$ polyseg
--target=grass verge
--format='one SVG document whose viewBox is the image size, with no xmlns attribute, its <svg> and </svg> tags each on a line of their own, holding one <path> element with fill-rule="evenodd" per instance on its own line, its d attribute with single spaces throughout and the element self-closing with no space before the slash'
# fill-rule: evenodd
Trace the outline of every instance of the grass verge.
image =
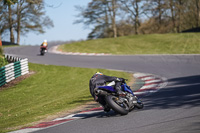
<svg viewBox="0 0 200 133">
<path fill-rule="evenodd" d="M 62 45 L 57 49 L 62 49 L 62 51 L 71 52 L 92 53 L 101 53 L 122 54 L 200 54 L 200 33 L 182 33 L 178 34 L 159 34 L 141 35 L 137 35 L 131 36 L 121 37 L 114 39 L 115 38 L 102 39 L 92 40 L 73 43 L 71 44 Z"/>
<path fill-rule="evenodd" d="M 132 74 L 123 72 L 114 71 L 99 69 L 95 69 L 79 68 L 59 66 L 47 65 L 31 64 L 30 62 L 29 66 L 31 71 L 35 71 L 35 74 L 28 78 L 22 81 L 18 84 L 14 86 L 0 91 L 0 132 L 5 132 L 24 127 L 21 125 L 30 126 L 30 123 L 46 118 L 47 116 L 55 114 L 59 112 L 68 110 L 72 109 L 89 101 L 91 101 L 94 99 L 90 96 L 89 89 L 89 80 L 96 71 L 100 71 L 108 75 L 121 77 L 128 78 L 128 79 L 132 78 Z"/>
</svg>

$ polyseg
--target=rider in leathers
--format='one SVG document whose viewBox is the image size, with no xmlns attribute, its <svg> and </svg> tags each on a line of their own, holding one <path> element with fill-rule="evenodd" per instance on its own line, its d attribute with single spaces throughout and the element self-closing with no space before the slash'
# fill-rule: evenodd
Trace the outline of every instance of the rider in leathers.
<svg viewBox="0 0 200 133">
<path fill-rule="evenodd" d="M 99 86 L 103 86 L 106 85 L 107 82 L 110 82 L 115 81 L 115 88 L 118 94 L 121 95 L 119 94 L 124 94 L 124 92 L 122 92 L 121 87 L 121 83 L 125 81 L 123 80 L 125 79 L 111 76 L 103 75 L 103 73 L 98 72 L 94 74 L 90 80 L 89 87 L 90 85 L 90 92 L 92 96 L 93 96 L 95 101 L 99 102 L 104 108 L 104 111 L 108 112 L 111 109 L 108 107 L 106 107 L 106 104 L 104 98 L 102 96 L 98 96 L 98 98 L 94 93 L 94 89 Z"/>
</svg>

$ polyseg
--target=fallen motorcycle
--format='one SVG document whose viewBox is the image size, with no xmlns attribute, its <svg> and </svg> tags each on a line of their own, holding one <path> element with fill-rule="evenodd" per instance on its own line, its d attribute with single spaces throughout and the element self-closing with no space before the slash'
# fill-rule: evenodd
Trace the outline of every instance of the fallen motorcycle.
<svg viewBox="0 0 200 133">
<path fill-rule="evenodd" d="M 130 88 L 125 82 L 124 80 L 124 83 L 122 83 L 121 87 L 124 93 L 124 95 L 122 96 L 117 94 L 115 89 L 114 87 L 115 83 L 114 81 L 112 82 L 106 86 L 100 86 L 94 89 L 95 93 L 95 94 L 98 98 L 98 96 L 103 96 L 108 107 L 109 107 L 117 113 L 122 115 L 126 115 L 135 108 L 142 109 L 144 105 L 143 105 L 142 101 L 141 101 L 135 96 L 133 92 Z"/>
</svg>

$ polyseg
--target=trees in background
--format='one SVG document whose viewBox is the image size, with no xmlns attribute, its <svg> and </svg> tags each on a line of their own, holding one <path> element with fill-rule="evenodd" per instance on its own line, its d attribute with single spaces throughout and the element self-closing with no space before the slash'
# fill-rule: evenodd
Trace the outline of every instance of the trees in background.
<svg viewBox="0 0 200 133">
<path fill-rule="evenodd" d="M 113 37 L 117 37 L 117 32 L 116 19 L 117 1 L 115 0 L 109 0 L 111 1 L 105 0 L 93 0 L 88 4 L 87 8 L 76 6 L 76 9 L 81 13 L 77 15 L 78 18 L 79 19 L 74 22 L 77 23 L 82 23 L 87 27 L 93 28 L 92 29 L 91 33 L 89 33 L 88 38 L 93 39 L 91 38 L 96 38 Z"/>
<path fill-rule="evenodd" d="M 79 7 L 81 6 L 76 6 L 76 9 L 81 13 L 77 16 L 79 16 L 79 19 L 74 22 L 77 23 L 84 23 L 87 29 L 89 26 L 92 30 L 90 34 L 89 32 L 88 38 L 103 38 L 107 36 L 106 34 L 108 29 L 109 29 L 108 24 L 109 26 L 108 13 L 107 2 L 104 0 L 93 0 L 92 2 L 88 3 L 88 7 L 87 8 Z"/>
<path fill-rule="evenodd" d="M 138 34 L 138 29 L 140 25 L 141 21 L 139 19 L 140 17 L 144 12 L 141 2 L 143 1 L 141 0 L 118 0 L 121 2 L 120 7 L 123 11 L 125 11 L 126 14 L 128 14 L 128 16 L 132 22 L 134 27 L 134 30 L 135 34 Z"/>
<path fill-rule="evenodd" d="M 97 38 L 114 37 L 135 34 L 140 34 L 163 33 L 178 33 L 184 30 L 194 28 L 198 28 L 200 24 L 200 0 L 91 0 L 87 7 L 78 7 L 80 14 L 76 17 L 80 18 L 76 22 L 80 23 L 84 23 L 88 27 L 92 27 L 92 31 L 87 38 L 93 39 L 91 38 Z"/>
<path fill-rule="evenodd" d="M 191 21 L 193 22 L 192 25 L 194 27 L 199 27 L 200 25 L 200 0 L 190 0 L 192 1 L 187 1 L 189 6 L 190 7 L 188 7 L 190 11 L 191 9 L 191 13 L 190 16 L 191 14 L 191 19 L 195 21 Z"/>
<path fill-rule="evenodd" d="M 20 44 L 20 36 L 25 34 L 31 31 L 39 33 L 44 33 L 45 29 L 46 28 L 53 27 L 53 23 L 51 19 L 47 16 L 45 16 L 44 5 L 44 0 L 1 0 L 0 3 L 0 13 L 1 11 L 0 18 L 0 36 L 6 32 L 9 32 L 10 34 L 10 42 L 15 43 L 14 32 L 17 36 L 17 44 Z"/>
</svg>

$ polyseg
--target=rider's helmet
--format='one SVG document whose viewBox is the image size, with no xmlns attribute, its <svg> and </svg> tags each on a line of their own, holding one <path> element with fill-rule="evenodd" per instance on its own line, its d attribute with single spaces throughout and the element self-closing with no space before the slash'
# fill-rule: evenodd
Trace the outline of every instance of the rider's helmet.
<svg viewBox="0 0 200 133">
<path fill-rule="evenodd" d="M 43 46 L 45 46 L 46 48 L 47 44 L 47 40 L 44 40 L 43 42 Z"/>
<path fill-rule="evenodd" d="M 96 72 L 96 74 L 102 75 L 104 74 L 100 72 Z"/>
</svg>

